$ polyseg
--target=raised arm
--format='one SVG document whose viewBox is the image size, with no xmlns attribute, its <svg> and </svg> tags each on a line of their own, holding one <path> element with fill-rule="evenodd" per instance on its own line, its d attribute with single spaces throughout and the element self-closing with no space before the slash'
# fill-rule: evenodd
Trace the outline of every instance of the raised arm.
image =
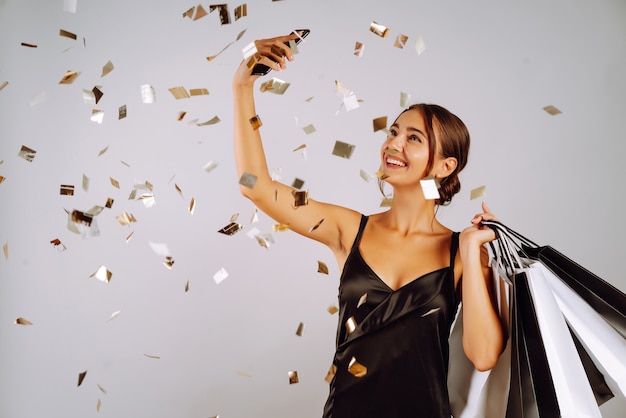
<svg viewBox="0 0 626 418">
<path fill-rule="evenodd" d="M 239 178 L 246 176 L 255 179 L 252 184 L 246 185 L 240 184 L 240 192 L 252 201 L 258 208 L 281 224 L 287 224 L 291 230 L 325 244 L 338 256 L 348 244 L 343 240 L 353 238 L 351 229 L 358 227 L 358 213 L 345 208 L 308 199 L 307 205 L 302 199 L 296 203 L 296 197 L 304 198 L 293 194 L 297 191 L 288 186 L 272 180 L 269 174 L 261 139 L 260 131 L 253 126 L 250 119 L 257 116 L 254 99 L 254 82 L 260 77 L 251 73 L 248 60 L 244 60 L 237 70 L 233 80 L 234 110 L 234 142 L 235 160 Z M 289 40 L 296 39 L 298 35 L 283 36 L 255 41 L 258 54 L 258 62 L 266 65 L 276 72 L 286 69 L 286 62 L 294 59 L 290 49 L 286 44 Z"/>
<path fill-rule="evenodd" d="M 504 345 L 504 336 L 501 322 L 496 309 L 495 309 L 490 268 L 488 266 L 488 253 L 483 244 L 495 239 L 495 234 L 491 229 L 481 226 L 481 220 L 486 219 L 494 219 L 487 206 L 483 203 L 483 213 L 475 216 L 471 226 L 462 231 L 460 238 L 460 252 L 463 270 L 462 289 L 463 317 L 463 345 L 465 353 L 478 370 L 488 370 L 495 366 Z"/>
</svg>

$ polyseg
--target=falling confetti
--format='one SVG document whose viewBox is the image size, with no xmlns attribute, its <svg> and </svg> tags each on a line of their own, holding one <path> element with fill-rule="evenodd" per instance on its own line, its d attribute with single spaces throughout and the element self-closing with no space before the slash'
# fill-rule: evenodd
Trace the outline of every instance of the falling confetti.
<svg viewBox="0 0 626 418">
<path fill-rule="evenodd" d="M 309 135 L 317 131 L 314 125 L 312 124 L 306 125 L 308 126 L 303 127 L 303 132 L 304 130 L 305 134 Z"/>
<path fill-rule="evenodd" d="M 407 41 L 409 37 L 403 34 L 399 34 L 396 38 L 394 45 L 396 48 L 403 49 L 406 44 Z"/>
<path fill-rule="evenodd" d="M 329 384 L 330 384 L 334 378 L 335 374 L 336 376 L 337 369 L 336 365 L 332 364 L 331 365 L 324 380 Z"/>
<path fill-rule="evenodd" d="M 217 168 L 218 165 L 219 164 L 213 161 L 209 161 L 203 168 L 204 171 L 209 172 L 210 172 L 216 168 Z"/>
<path fill-rule="evenodd" d="M 485 185 L 481 186 L 470 191 L 470 200 L 473 200 L 480 197 L 485 196 L 486 192 L 486 186 Z"/>
<path fill-rule="evenodd" d="M 421 36 L 417 38 L 415 44 L 415 49 L 418 55 L 420 55 L 424 52 L 426 48 L 423 38 Z"/>
<path fill-rule="evenodd" d="M 543 107 L 543 110 L 549 114 L 553 116 L 562 113 L 559 109 L 552 105 L 548 105 L 548 106 Z"/>
<path fill-rule="evenodd" d="M 313 232 L 320 227 L 324 220 L 325 219 L 321 219 L 319 222 L 309 229 L 309 233 Z"/>
<path fill-rule="evenodd" d="M 244 173 L 243 173 L 239 181 L 239 185 L 240 184 L 251 189 L 253 188 L 258 178 L 254 175 L 246 172 Z"/>
<path fill-rule="evenodd" d="M 299 383 L 298 374 L 298 372 L 296 371 L 289 371 L 288 373 L 289 383 L 290 385 Z"/>
<path fill-rule="evenodd" d="M 214 117 L 204 122 L 198 123 L 197 122 L 197 126 L 203 126 L 214 125 L 220 122 L 221 121 L 219 117 L 218 116 L 214 116 Z"/>
<path fill-rule="evenodd" d="M 382 116 L 384 117 L 379 117 L 375 119 L 373 119 L 373 128 L 374 132 L 376 132 L 380 130 L 385 130 L 387 127 L 387 116 Z"/>
<path fill-rule="evenodd" d="M 60 29 L 59 34 L 60 36 L 69 38 L 70 39 L 77 40 L 77 35 L 71 32 L 67 31 L 63 29 Z"/>
<path fill-rule="evenodd" d="M 370 31 L 378 36 L 382 38 L 384 38 L 388 35 L 389 29 L 386 27 L 374 21 L 372 21 L 370 25 Z"/>
<path fill-rule="evenodd" d="M 63 77 L 62 78 L 59 82 L 59 84 L 72 84 L 78 77 L 81 73 L 75 71 L 67 70 Z"/>
<path fill-rule="evenodd" d="M 348 367 L 348 371 L 353 375 L 356 377 L 362 377 L 366 375 L 367 373 L 367 367 L 361 364 L 357 361 L 355 357 L 352 357 L 352 358 L 349 363 Z"/>
<path fill-rule="evenodd" d="M 175 99 L 179 99 L 188 98 L 190 97 L 189 94 L 185 88 L 181 86 L 182 87 L 175 87 L 167 89 L 171 92 Z"/>
<path fill-rule="evenodd" d="M 400 107 L 404 109 L 408 107 L 409 107 L 410 99 L 411 99 L 411 95 L 405 92 L 401 92 L 400 95 Z"/>
<path fill-rule="evenodd" d="M 113 63 L 109 60 L 103 67 L 102 70 L 101 77 L 103 77 L 107 75 L 112 71 L 113 71 L 114 67 Z"/>
<path fill-rule="evenodd" d="M 18 317 L 14 322 L 14 324 L 19 325 L 32 325 L 32 322 L 24 318 L 20 317 Z"/>
<path fill-rule="evenodd" d="M 63 185 L 63 183 L 60 187 L 60 195 L 71 196 L 75 195 L 74 194 L 74 185 Z"/>
<path fill-rule="evenodd" d="M 112 320 L 116 318 L 121 312 L 122 311 L 116 311 L 112 313 L 109 318 L 107 322 Z M 107 392 L 102 391 L 105 393 Z"/>
<path fill-rule="evenodd" d="M 305 331 L 306 327 L 306 326 L 304 323 L 300 322 L 295 333 L 297 336 L 302 337 Z"/>
<path fill-rule="evenodd" d="M 29 162 L 32 162 L 35 157 L 36 151 L 29 148 L 23 145 L 18 153 L 19 157 L 24 159 Z"/>
<path fill-rule="evenodd" d="M 221 268 L 219 271 L 214 274 L 213 278 L 217 285 L 218 284 L 219 284 L 227 278 L 229 274 L 225 269 L 226 268 Z"/>
<path fill-rule="evenodd" d="M 328 275 L 329 274 L 329 270 L 327 266 L 324 262 L 318 260 L 318 268 L 317 272 L 319 273 Z"/>
<path fill-rule="evenodd" d="M 150 104 L 155 102 L 156 101 L 155 92 L 154 88 L 150 85 L 146 84 L 142 85 L 141 86 L 141 92 L 142 102 L 145 104 Z"/>
<path fill-rule="evenodd" d="M 303 206 L 308 205 L 309 202 L 308 197 L 308 191 L 304 190 L 306 191 L 293 190 L 292 195 L 294 199 L 293 207 L 296 208 Z"/>
<path fill-rule="evenodd" d="M 360 42 L 357 41 L 355 44 L 354 51 L 354 55 L 360 58 L 361 57 L 363 56 L 364 52 L 365 45 Z"/>
<path fill-rule="evenodd" d="M 157 355 L 144 354 L 145 357 L 153 359 L 160 359 L 161 357 Z"/>
<path fill-rule="evenodd" d="M 339 311 L 339 310 L 336 306 L 332 305 L 327 308 L 327 312 L 331 315 L 333 315 Z"/>
<path fill-rule="evenodd" d="M 421 186 L 425 199 L 429 200 L 440 199 L 439 190 L 439 184 L 435 177 L 429 176 L 419 181 Z"/>
<path fill-rule="evenodd" d="M 195 199 L 192 197 L 188 207 L 188 210 L 193 216 L 195 208 L 196 204 Z"/>
<path fill-rule="evenodd" d="M 273 78 L 268 81 L 261 84 L 260 89 L 261 92 L 269 92 L 280 95 L 284 94 L 290 85 L 291 84 L 277 78 Z"/>
<path fill-rule="evenodd" d="M 81 386 L 86 376 L 87 372 L 88 371 L 84 371 L 80 373 L 79 372 L 78 378 L 78 382 L 77 386 Z"/>
<path fill-rule="evenodd" d="M 109 271 L 105 266 L 101 265 L 96 271 L 89 276 L 91 278 L 95 278 L 103 282 L 108 283 L 110 282 L 112 276 L 112 272 Z"/>
<path fill-rule="evenodd" d="M 66 250 L 66 246 L 57 238 L 54 239 L 49 242 L 60 252 L 62 252 Z"/>
<path fill-rule="evenodd" d="M 352 316 L 346 321 L 345 326 L 349 334 L 355 331 L 357 326 L 357 324 L 355 318 Z"/>
<path fill-rule="evenodd" d="M 364 293 L 360 298 L 357 304 L 357 308 L 358 308 L 364 304 L 366 303 L 367 299 L 367 293 Z"/>
<path fill-rule="evenodd" d="M 262 122 L 259 116 L 257 115 L 256 115 L 249 119 L 249 122 L 253 130 L 257 130 L 262 126 Z"/>
<path fill-rule="evenodd" d="M 350 158 L 355 148 L 355 145 L 354 145 L 340 141 L 336 141 L 332 152 L 333 155 L 348 159 Z"/>
</svg>

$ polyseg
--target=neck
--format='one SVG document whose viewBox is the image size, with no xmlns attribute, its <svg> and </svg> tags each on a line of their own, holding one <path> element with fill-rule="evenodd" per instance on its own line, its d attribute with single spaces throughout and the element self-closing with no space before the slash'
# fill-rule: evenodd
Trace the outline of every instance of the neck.
<svg viewBox="0 0 626 418">
<path fill-rule="evenodd" d="M 426 200 L 421 193 L 421 191 L 412 188 L 408 190 L 398 189 L 394 190 L 393 204 L 390 209 L 386 212 L 384 218 L 389 226 L 405 234 L 409 234 L 413 232 L 424 231 L 432 232 L 440 223 L 435 219 L 435 200 Z"/>
</svg>

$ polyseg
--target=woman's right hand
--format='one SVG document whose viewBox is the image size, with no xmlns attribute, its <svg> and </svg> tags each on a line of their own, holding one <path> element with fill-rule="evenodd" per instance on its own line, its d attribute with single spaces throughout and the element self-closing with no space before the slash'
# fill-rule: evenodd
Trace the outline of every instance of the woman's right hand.
<svg viewBox="0 0 626 418">
<path fill-rule="evenodd" d="M 298 39 L 298 35 L 294 33 L 293 34 L 254 41 L 257 52 L 255 58 L 257 63 L 266 65 L 276 71 L 280 71 L 286 68 L 286 62 L 294 60 L 292 52 L 288 45 L 289 41 Z M 261 76 L 252 74 L 253 65 L 249 66 L 250 61 L 254 57 L 249 57 L 241 62 L 235 74 L 233 81 L 233 86 L 250 86 Z"/>
</svg>

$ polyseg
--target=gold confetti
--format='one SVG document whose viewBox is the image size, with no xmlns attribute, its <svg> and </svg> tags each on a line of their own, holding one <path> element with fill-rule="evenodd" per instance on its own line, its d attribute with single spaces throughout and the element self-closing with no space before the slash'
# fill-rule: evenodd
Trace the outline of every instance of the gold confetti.
<svg viewBox="0 0 626 418">
<path fill-rule="evenodd" d="M 378 179 L 383 180 L 390 176 L 384 173 L 384 171 L 380 170 L 375 173 L 375 174 Z"/>
<path fill-rule="evenodd" d="M 251 125 L 253 130 L 257 130 L 262 126 L 262 122 L 259 116 L 257 115 L 256 115 L 249 119 L 250 126 Z"/>
<path fill-rule="evenodd" d="M 60 187 L 60 195 L 71 196 L 75 195 L 74 194 L 74 185 L 63 185 L 63 183 Z"/>
<path fill-rule="evenodd" d="M 252 376 L 251 374 L 243 371 L 237 371 L 236 373 L 237 375 L 242 377 L 251 378 Z"/>
<path fill-rule="evenodd" d="M 171 92 L 175 99 L 179 99 L 188 98 L 190 97 L 187 91 L 184 87 L 180 86 L 179 87 L 175 87 L 167 89 Z"/>
<path fill-rule="evenodd" d="M 297 336 L 302 337 L 306 328 L 305 324 L 301 322 L 300 322 L 297 328 L 296 333 Z"/>
<path fill-rule="evenodd" d="M 401 92 L 400 95 L 400 106 L 401 108 L 405 108 L 409 107 L 410 99 L 411 98 L 410 94 L 403 92 Z"/>
<path fill-rule="evenodd" d="M 485 196 L 486 192 L 486 186 L 483 185 L 470 191 L 470 200 L 476 199 L 476 198 L 480 197 Z"/>
<path fill-rule="evenodd" d="M 301 144 L 301 145 L 297 147 L 292 151 L 295 152 L 302 150 L 304 152 L 306 149 L 306 144 Z"/>
<path fill-rule="evenodd" d="M 283 232 L 289 230 L 289 224 L 274 224 L 273 227 L 273 232 Z"/>
<path fill-rule="evenodd" d="M 125 105 L 123 105 L 118 108 L 118 120 L 120 120 L 126 118 L 127 114 L 127 106 Z"/>
<path fill-rule="evenodd" d="M 192 215 L 194 214 L 195 206 L 195 199 L 192 197 L 189 205 L 188 210 Z"/>
<path fill-rule="evenodd" d="M 208 89 L 204 88 L 193 88 L 195 89 L 190 89 L 189 92 L 190 96 L 194 96 L 209 95 L 209 93 Z"/>
<path fill-rule="evenodd" d="M 552 105 L 548 105 L 548 106 L 543 107 L 543 110 L 549 114 L 554 116 L 559 114 L 562 113 L 559 109 Z"/>
<path fill-rule="evenodd" d="M 116 318 L 121 312 L 122 311 L 116 311 L 112 313 L 109 318 L 107 322 L 112 320 Z M 105 394 L 107 393 L 103 390 L 103 391 Z"/>
<path fill-rule="evenodd" d="M 78 382 L 77 386 L 81 386 L 86 376 L 87 372 L 88 371 L 84 371 L 80 373 L 79 372 L 78 378 Z"/>
<path fill-rule="evenodd" d="M 229 273 L 223 268 L 222 267 L 219 271 L 214 274 L 213 278 L 217 285 L 218 284 L 219 284 L 228 277 Z"/>
<path fill-rule="evenodd" d="M 296 384 L 299 382 L 298 375 L 297 371 L 289 371 L 288 374 L 289 382 L 290 386 L 292 384 Z"/>
<path fill-rule="evenodd" d="M 343 158 L 349 159 L 351 156 L 355 148 L 355 146 L 351 144 L 340 141 L 336 141 L 333 149 L 332 154 Z"/>
<path fill-rule="evenodd" d="M 9 81 L 5 81 L 1 83 L 0 84 L 0 90 L 4 89 L 9 83 L 7 82 Z"/>
<path fill-rule="evenodd" d="M 96 408 L 97 412 L 99 412 L 101 407 L 101 400 L 99 399 L 98 398 Z"/>
<path fill-rule="evenodd" d="M 304 185 L 304 180 L 297 178 L 296 177 L 292 183 L 291 187 L 295 189 L 302 189 L 302 188 Z"/>
<path fill-rule="evenodd" d="M 110 73 L 112 70 L 113 72 L 114 67 L 113 63 L 109 60 L 103 67 L 102 70 L 101 77 L 103 77 Z"/>
<path fill-rule="evenodd" d="M 230 222 L 236 222 L 238 220 L 239 214 L 240 213 L 236 213 L 232 215 L 230 219 Z"/>
<path fill-rule="evenodd" d="M 122 226 L 129 225 L 130 223 L 134 223 L 138 221 L 137 220 L 132 213 L 125 212 L 121 214 L 117 216 L 116 215 L 116 219 Z"/>
<path fill-rule="evenodd" d="M 62 252 L 66 250 L 66 246 L 57 238 L 54 239 L 49 242 L 60 252 Z"/>
<path fill-rule="evenodd" d="M 376 177 L 375 176 L 361 169 L 360 172 L 360 177 L 367 182 L 369 182 Z"/>
<path fill-rule="evenodd" d="M 381 37 L 381 38 L 385 38 L 388 34 L 389 30 L 388 28 L 374 21 L 372 21 L 370 25 L 370 31 L 375 34 Z"/>
<path fill-rule="evenodd" d="M 171 270 L 175 262 L 171 256 L 166 256 L 166 258 L 163 264 L 168 270 Z"/>
<path fill-rule="evenodd" d="M 336 306 L 332 305 L 327 308 L 327 312 L 332 315 L 338 312 L 339 310 Z"/>
<path fill-rule="evenodd" d="M 25 43 L 27 42 L 23 42 L 22 41 L 21 46 L 29 47 L 30 48 L 37 48 L 37 45 L 35 44 Z"/>
<path fill-rule="evenodd" d="M 6 178 L 5 177 L 0 175 L 0 183 L 4 182 Z"/>
<path fill-rule="evenodd" d="M 155 102 L 156 101 L 155 92 L 154 88 L 150 85 L 146 84 L 142 85 L 141 86 L 141 90 L 142 102 L 145 104 L 150 104 Z"/>
<path fill-rule="evenodd" d="M 358 308 L 364 304 L 366 303 L 367 297 L 367 293 L 364 293 L 360 298 L 358 302 L 357 307 Z"/>
<path fill-rule="evenodd" d="M 261 235 L 256 235 L 254 236 L 257 241 L 261 247 L 268 249 L 269 249 L 270 245 L 274 244 L 275 242 L 271 234 L 259 234 Z"/>
<path fill-rule="evenodd" d="M 185 287 L 185 293 L 188 293 L 189 289 L 189 280 L 187 280 Z"/>
<path fill-rule="evenodd" d="M 227 24 L 231 23 L 227 4 L 218 4 L 214 5 L 210 5 L 210 12 L 213 12 L 214 10 L 218 10 L 221 25 Z"/>
<path fill-rule="evenodd" d="M 193 19 L 195 21 L 207 15 L 208 14 L 202 5 L 199 4 L 196 9 L 196 13 Z"/>
<path fill-rule="evenodd" d="M 310 233 L 314 231 L 319 228 L 319 226 L 323 223 L 324 219 L 321 219 L 320 221 L 311 228 L 310 228 L 308 232 Z"/>
<path fill-rule="evenodd" d="M 161 357 L 157 355 L 144 354 L 145 357 L 153 359 L 160 359 Z"/>
<path fill-rule="evenodd" d="M 90 179 L 84 174 L 83 173 L 82 182 L 82 189 L 86 192 L 88 191 L 90 183 Z"/>
<path fill-rule="evenodd" d="M 210 172 L 215 169 L 218 165 L 219 164 L 213 161 L 209 161 L 203 168 L 204 171 L 209 172 Z"/>
<path fill-rule="evenodd" d="M 268 81 L 261 84 L 260 91 L 263 92 L 269 92 L 280 95 L 284 94 L 287 89 L 291 84 L 277 78 L 273 78 Z"/>
<path fill-rule="evenodd" d="M 78 77 L 78 76 L 82 73 L 69 70 L 67 70 L 65 74 L 59 82 L 59 84 L 72 84 Z"/>
<path fill-rule="evenodd" d="M 94 109 L 92 110 L 91 121 L 98 123 L 99 124 L 103 123 L 104 111 L 96 109 Z"/>
<path fill-rule="evenodd" d="M 367 373 L 367 367 L 359 363 L 358 362 L 355 357 L 352 357 L 352 358 L 349 363 L 348 367 L 348 371 L 353 375 L 356 377 L 362 377 L 366 375 Z"/>
<path fill-rule="evenodd" d="M 112 271 L 111 273 L 105 266 L 101 265 L 97 270 L 97 271 L 93 273 L 88 277 L 92 278 L 94 277 L 99 280 L 103 282 L 109 283 L 111 279 L 112 275 Z"/>
<path fill-rule="evenodd" d="M 197 126 L 204 126 L 213 125 L 218 123 L 221 121 L 219 117 L 218 116 L 214 116 L 214 117 L 204 122 L 198 123 Z"/>
<path fill-rule="evenodd" d="M 104 394 L 105 394 L 106 396 L 107 392 L 101 385 L 97 384 L 98 389 Z"/>
<path fill-rule="evenodd" d="M 105 207 L 110 209 L 111 208 L 112 208 L 114 201 L 115 200 L 111 198 L 107 198 L 107 200 L 105 204 Z"/>
<path fill-rule="evenodd" d="M 420 55 L 424 52 L 426 48 L 423 38 L 421 36 L 419 37 L 418 37 L 415 43 L 415 49 L 418 55 Z"/>
<path fill-rule="evenodd" d="M 40 91 L 33 96 L 30 101 L 30 106 L 32 107 L 37 105 L 45 101 L 46 97 L 46 92 L 44 91 Z"/>
<path fill-rule="evenodd" d="M 324 262 L 318 260 L 318 268 L 317 272 L 323 274 L 329 274 L 329 270 L 327 266 Z"/>
<path fill-rule="evenodd" d="M 429 200 L 440 199 L 439 190 L 439 184 L 436 178 L 432 175 L 420 180 L 421 186 L 425 199 Z"/>
<path fill-rule="evenodd" d="M 246 172 L 244 172 L 239 180 L 239 184 L 240 184 L 251 189 L 253 188 L 258 178 L 254 175 Z"/>
<path fill-rule="evenodd" d="M 3 251 L 5 259 L 6 260 L 8 260 L 8 242 L 6 242 L 3 246 Z"/>
<path fill-rule="evenodd" d="M 336 365 L 332 364 L 331 365 L 324 379 L 328 384 L 330 384 L 334 378 L 335 374 L 336 376 L 337 369 Z"/>
<path fill-rule="evenodd" d="M 360 58 L 361 57 L 363 56 L 364 52 L 364 47 L 366 46 L 360 42 L 356 41 L 354 49 L 354 55 Z"/>
<path fill-rule="evenodd" d="M 296 208 L 303 206 L 308 205 L 308 191 L 304 190 L 306 191 L 293 190 L 292 195 L 294 199 L 293 207 Z"/>
<path fill-rule="evenodd" d="M 394 41 L 394 46 L 397 48 L 403 49 L 409 37 L 403 34 L 399 34 L 396 38 L 395 43 Z"/>
<path fill-rule="evenodd" d="M 255 223 L 259 222 L 258 211 L 258 209 L 256 208 L 254 208 L 250 221 L 250 223 Z"/>
<path fill-rule="evenodd" d="M 19 152 L 18 151 L 18 156 L 24 159 L 29 162 L 32 162 L 35 157 L 36 151 L 29 148 L 23 145 L 22 146 Z"/>
<path fill-rule="evenodd" d="M 346 321 L 345 326 L 348 332 L 349 333 L 350 333 L 354 332 L 357 326 L 357 324 L 355 318 L 352 316 Z"/>
<path fill-rule="evenodd" d="M 95 100 L 95 103 L 98 104 L 98 103 L 104 94 L 101 90 L 101 86 L 94 86 L 92 90 Z"/>
<path fill-rule="evenodd" d="M 77 40 L 77 35 L 71 32 L 61 29 L 60 28 L 59 34 L 60 36 L 69 38 L 75 40 Z"/>
<path fill-rule="evenodd" d="M 217 231 L 220 233 L 231 236 L 238 232 L 244 228 L 244 226 L 235 222 L 230 222 L 229 224 Z"/>
<path fill-rule="evenodd" d="M 93 215 L 89 213 L 76 210 L 75 210 L 71 212 L 70 217 L 72 222 L 87 226 L 91 226 L 92 223 L 94 219 L 93 220 Z"/>
<path fill-rule="evenodd" d="M 118 189 L 120 189 L 120 186 L 119 182 L 115 179 L 111 177 L 110 178 L 110 182 L 113 186 L 114 187 Z"/>
<path fill-rule="evenodd" d="M 245 3 L 241 5 L 236 7 L 234 11 L 235 21 L 236 21 L 241 18 L 247 16 L 247 4 Z"/>
<path fill-rule="evenodd" d="M 389 197 L 385 197 L 381 200 L 380 207 L 389 207 L 393 206 L 393 198 Z"/>
<path fill-rule="evenodd" d="M 303 131 L 308 135 L 313 133 L 316 132 L 316 129 L 313 124 L 306 125 L 308 126 L 303 127 Z"/>
<path fill-rule="evenodd" d="M 132 232 L 125 238 L 125 242 L 127 242 L 128 243 L 132 237 L 134 233 L 134 231 Z"/>
<path fill-rule="evenodd" d="M 373 128 L 374 132 L 376 132 L 380 130 L 383 130 L 387 128 L 387 116 L 382 116 L 384 117 L 379 117 L 375 119 L 373 119 Z"/>
<path fill-rule="evenodd" d="M 14 324 L 19 325 L 32 325 L 32 322 L 24 318 L 20 317 L 18 317 L 14 322 Z"/>
<path fill-rule="evenodd" d="M 195 6 L 190 7 L 188 10 L 183 13 L 183 18 L 187 17 L 188 18 L 193 18 L 193 14 L 195 10 Z"/>
</svg>

